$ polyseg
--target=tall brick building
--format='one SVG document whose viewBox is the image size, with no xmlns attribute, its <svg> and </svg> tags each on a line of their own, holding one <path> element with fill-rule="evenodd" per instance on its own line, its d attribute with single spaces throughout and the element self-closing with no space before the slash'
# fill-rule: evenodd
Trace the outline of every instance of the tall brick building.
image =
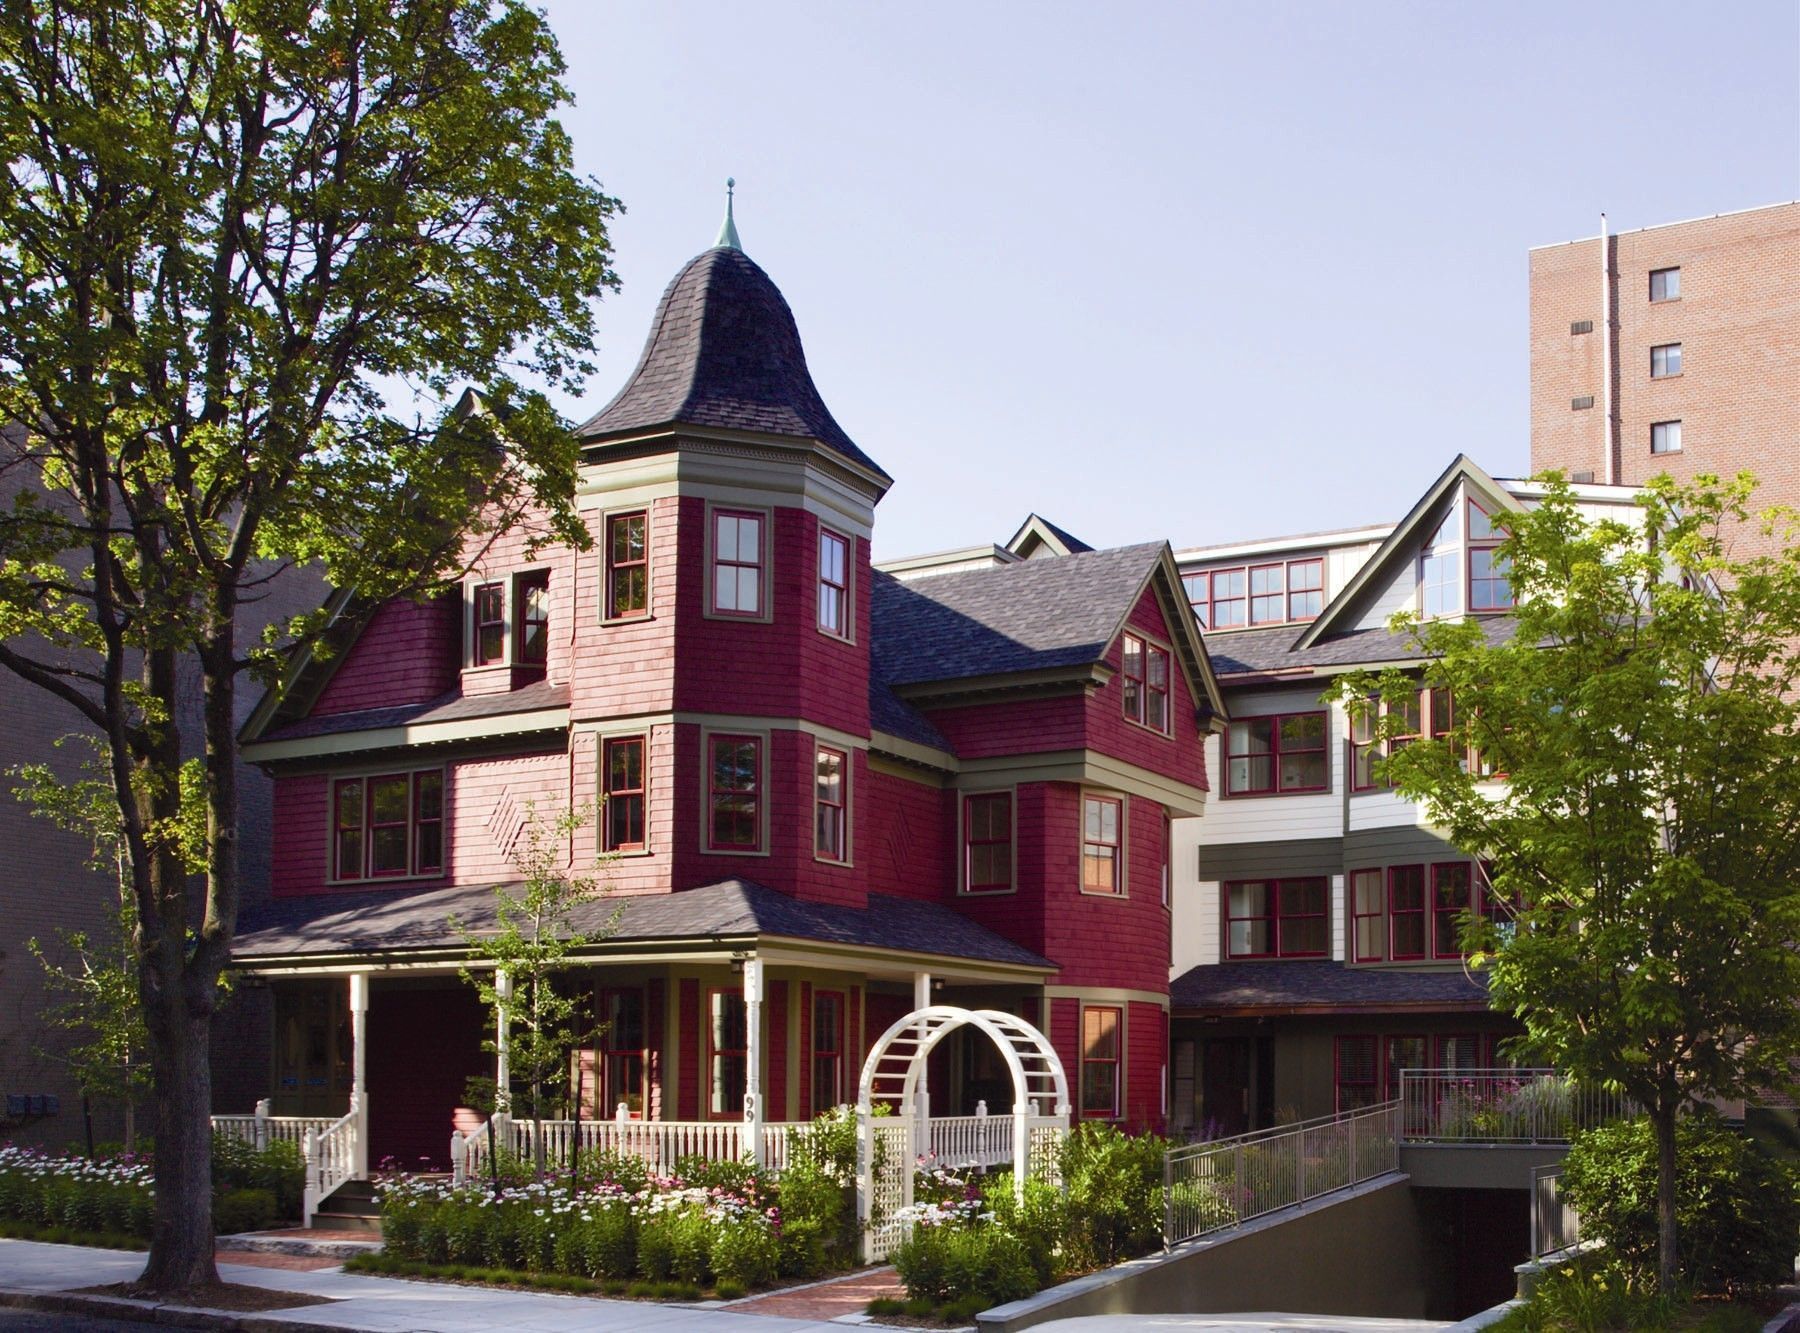
<svg viewBox="0 0 1800 1333">
<path fill-rule="evenodd" d="M 1682 480 L 1704 472 L 1728 475 L 1751 469 L 1763 484 L 1758 507 L 1779 503 L 1800 506 L 1800 201 L 1535 248 L 1529 261 L 1531 470 L 1561 469 L 1577 480 L 1634 485 L 1664 471 Z"/>
</svg>

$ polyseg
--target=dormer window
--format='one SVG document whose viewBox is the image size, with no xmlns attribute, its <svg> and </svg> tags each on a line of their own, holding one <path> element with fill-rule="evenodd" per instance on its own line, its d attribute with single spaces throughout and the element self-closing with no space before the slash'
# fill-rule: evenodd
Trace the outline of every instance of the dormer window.
<svg viewBox="0 0 1800 1333">
<path fill-rule="evenodd" d="M 1458 511 L 1453 509 L 1427 541 L 1421 553 L 1419 564 L 1420 613 L 1427 618 L 1457 615 L 1462 609 L 1462 573 L 1461 528 Z"/>
<path fill-rule="evenodd" d="M 549 641 L 549 571 L 535 571 L 520 578 L 518 582 L 518 615 L 516 649 L 516 661 L 519 666 L 543 668 L 547 662 Z"/>
<path fill-rule="evenodd" d="M 1510 579 L 1510 563 L 1496 552 L 1496 548 L 1507 536 L 1480 505 L 1471 499 L 1468 504 L 1470 610 L 1477 613 L 1510 609 L 1515 604 Z"/>
<path fill-rule="evenodd" d="M 505 659 L 506 631 L 505 604 L 505 584 L 500 582 L 478 584 L 474 592 L 473 611 L 473 664 L 478 667 L 501 664 Z"/>
</svg>

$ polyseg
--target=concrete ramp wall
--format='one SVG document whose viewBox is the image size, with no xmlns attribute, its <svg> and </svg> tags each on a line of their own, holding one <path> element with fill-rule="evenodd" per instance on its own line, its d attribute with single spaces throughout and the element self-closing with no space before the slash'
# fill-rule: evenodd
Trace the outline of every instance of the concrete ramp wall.
<svg viewBox="0 0 1800 1333">
<path fill-rule="evenodd" d="M 1105 1314 L 1216 1313 L 1256 1310 L 1419 1319 L 1444 1305 L 1448 1275 L 1413 1197 L 1407 1175 L 1393 1172 L 1354 1188 L 1176 1248 L 1171 1254 L 1152 1256 L 1084 1277 L 982 1314 L 977 1320 L 981 1333 L 1013 1333 L 1053 1319 Z"/>
</svg>

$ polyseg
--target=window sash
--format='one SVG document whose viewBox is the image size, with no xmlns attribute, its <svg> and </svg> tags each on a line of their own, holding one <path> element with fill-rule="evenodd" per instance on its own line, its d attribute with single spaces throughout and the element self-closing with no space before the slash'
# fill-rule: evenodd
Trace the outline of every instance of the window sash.
<svg viewBox="0 0 1800 1333">
<path fill-rule="evenodd" d="M 647 848 L 647 778 L 646 774 L 647 738 L 642 735 L 606 738 L 602 745 L 604 850 L 621 852 L 642 851 Z"/>
<path fill-rule="evenodd" d="M 1119 896 L 1123 894 L 1122 872 L 1123 802 L 1116 798 L 1089 797 L 1083 800 L 1082 892 Z"/>
<path fill-rule="evenodd" d="M 607 521 L 606 567 L 606 619 L 624 619 L 647 614 L 649 604 L 647 510 L 610 515 Z"/>
<path fill-rule="evenodd" d="M 839 637 L 848 638 L 850 631 L 850 612 L 848 539 L 836 533 L 821 528 L 819 536 L 818 626 L 822 630 Z"/>
<path fill-rule="evenodd" d="M 1352 958 L 1358 962 L 1380 961 L 1385 957 L 1386 929 L 1384 878 L 1380 869 L 1352 871 L 1349 884 L 1352 928 Z"/>
<path fill-rule="evenodd" d="M 1431 867 L 1432 956 L 1439 959 L 1460 959 L 1465 955 L 1459 943 L 1458 916 L 1476 908 L 1476 888 L 1471 863 L 1465 862 L 1434 863 Z"/>
<path fill-rule="evenodd" d="M 1340 1113 L 1376 1104 L 1380 1085 L 1380 1053 L 1378 1037 L 1372 1034 L 1338 1035 L 1334 1040 L 1334 1108 Z"/>
<path fill-rule="evenodd" d="M 1155 644 L 1148 644 L 1146 656 L 1145 711 L 1145 726 L 1166 735 L 1171 733 L 1170 686 L 1170 653 Z"/>
<path fill-rule="evenodd" d="M 764 514 L 718 509 L 713 515 L 713 553 L 711 587 L 711 607 L 716 614 L 751 617 L 763 615 L 763 536 Z"/>
<path fill-rule="evenodd" d="M 815 855 L 828 860 L 842 862 L 848 860 L 847 839 L 847 804 L 848 758 L 845 752 L 821 746 L 816 749 L 815 761 Z"/>
<path fill-rule="evenodd" d="M 1226 916 L 1226 957 L 1236 959 L 1273 958 L 1316 958 L 1330 954 L 1330 879 L 1323 877 L 1309 876 L 1292 878 L 1230 881 L 1222 885 Z M 1239 911 L 1237 890 L 1261 889 L 1254 902 L 1255 910 Z M 1244 894 L 1246 908 L 1252 905 L 1251 895 Z M 1302 942 L 1302 932 L 1316 937 Z"/>
<path fill-rule="evenodd" d="M 1651 378 L 1673 377 L 1682 373 L 1682 343 L 1677 343 L 1652 346 L 1651 351 Z"/>
<path fill-rule="evenodd" d="M 1122 704 L 1125 718 L 1142 724 L 1145 719 L 1144 688 L 1146 674 L 1145 659 L 1146 643 L 1140 636 L 1128 633 L 1122 636 L 1121 660 Z"/>
<path fill-rule="evenodd" d="M 1182 583 L 1202 629 L 1225 629 L 1297 622 L 1315 618 L 1323 608 L 1323 557 L 1316 556 L 1184 574 Z"/>
<path fill-rule="evenodd" d="M 971 893 L 1010 891 L 1013 887 L 1011 793 L 984 793 L 967 796 L 964 803 L 965 891 Z"/>
<path fill-rule="evenodd" d="M 1228 795 L 1254 795 L 1316 793 L 1328 790 L 1330 781 L 1327 748 L 1329 721 L 1325 711 L 1247 717 L 1228 724 L 1226 735 L 1226 778 Z M 1258 734 L 1266 723 L 1266 738 Z"/>
<path fill-rule="evenodd" d="M 761 849 L 761 823 L 762 747 L 758 737 L 719 734 L 710 737 L 708 751 L 708 846 L 710 850 L 753 851 Z"/>
<path fill-rule="evenodd" d="M 1680 295 L 1680 267 L 1673 267 L 1649 271 L 1649 301 L 1660 302 L 1678 299 Z"/>
<path fill-rule="evenodd" d="M 1656 455 L 1682 452 L 1682 424 L 1680 420 L 1653 423 L 1651 427 L 1651 454 Z"/>
<path fill-rule="evenodd" d="M 503 582 L 489 582 L 477 586 L 474 594 L 472 659 L 475 666 L 493 665 L 504 661 L 506 640 L 505 589 Z"/>
<path fill-rule="evenodd" d="M 1388 866 L 1387 899 L 1389 930 L 1389 958 L 1396 961 L 1424 959 L 1427 955 L 1426 924 L 1426 878 L 1424 864 Z"/>
<path fill-rule="evenodd" d="M 1121 1058 L 1123 1017 L 1121 1008 L 1105 1006 L 1083 1006 L 1082 1011 L 1082 1046 L 1080 1066 L 1081 1116 L 1091 1118 L 1116 1118 L 1119 1114 L 1119 1077 Z"/>
</svg>

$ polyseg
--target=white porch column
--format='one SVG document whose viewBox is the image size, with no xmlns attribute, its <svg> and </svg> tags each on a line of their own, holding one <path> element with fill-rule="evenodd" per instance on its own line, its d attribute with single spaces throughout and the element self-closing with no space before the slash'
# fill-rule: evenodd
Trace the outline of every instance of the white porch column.
<svg viewBox="0 0 1800 1333">
<path fill-rule="evenodd" d="M 369 972 L 352 972 L 349 976 L 349 1004 L 352 1033 L 352 1074 L 351 1107 L 356 1114 L 353 1170 L 355 1179 L 368 1179 L 369 1108 L 366 1084 L 367 1024 L 370 977 Z"/>
<path fill-rule="evenodd" d="M 496 1083 L 494 1116 L 497 1121 L 495 1128 L 500 1137 L 498 1145 L 511 1146 L 510 1141 L 504 1137 L 510 1117 L 510 1066 L 509 1005 L 513 994 L 512 979 L 509 973 L 503 969 L 497 970 L 495 983 L 500 1002 L 497 1007 L 496 1030 Z"/>
<path fill-rule="evenodd" d="M 764 990 L 763 962 L 753 955 L 743 962 L 743 990 L 745 1006 L 745 1043 L 746 1067 L 743 1109 L 744 1156 L 759 1166 L 764 1163 L 763 1116 L 760 1094 L 760 1072 L 762 1056 L 761 1026 L 761 1008 Z"/>
<path fill-rule="evenodd" d="M 928 1058 L 919 1062 L 917 1074 L 916 1093 L 913 1106 L 907 1109 L 913 1116 L 912 1139 L 914 1160 L 931 1153 L 929 1066 Z M 913 1006 L 916 1012 L 931 1006 L 931 974 L 921 971 L 913 974 Z M 922 1036 L 924 1029 L 921 1023 L 920 1031 Z"/>
</svg>

